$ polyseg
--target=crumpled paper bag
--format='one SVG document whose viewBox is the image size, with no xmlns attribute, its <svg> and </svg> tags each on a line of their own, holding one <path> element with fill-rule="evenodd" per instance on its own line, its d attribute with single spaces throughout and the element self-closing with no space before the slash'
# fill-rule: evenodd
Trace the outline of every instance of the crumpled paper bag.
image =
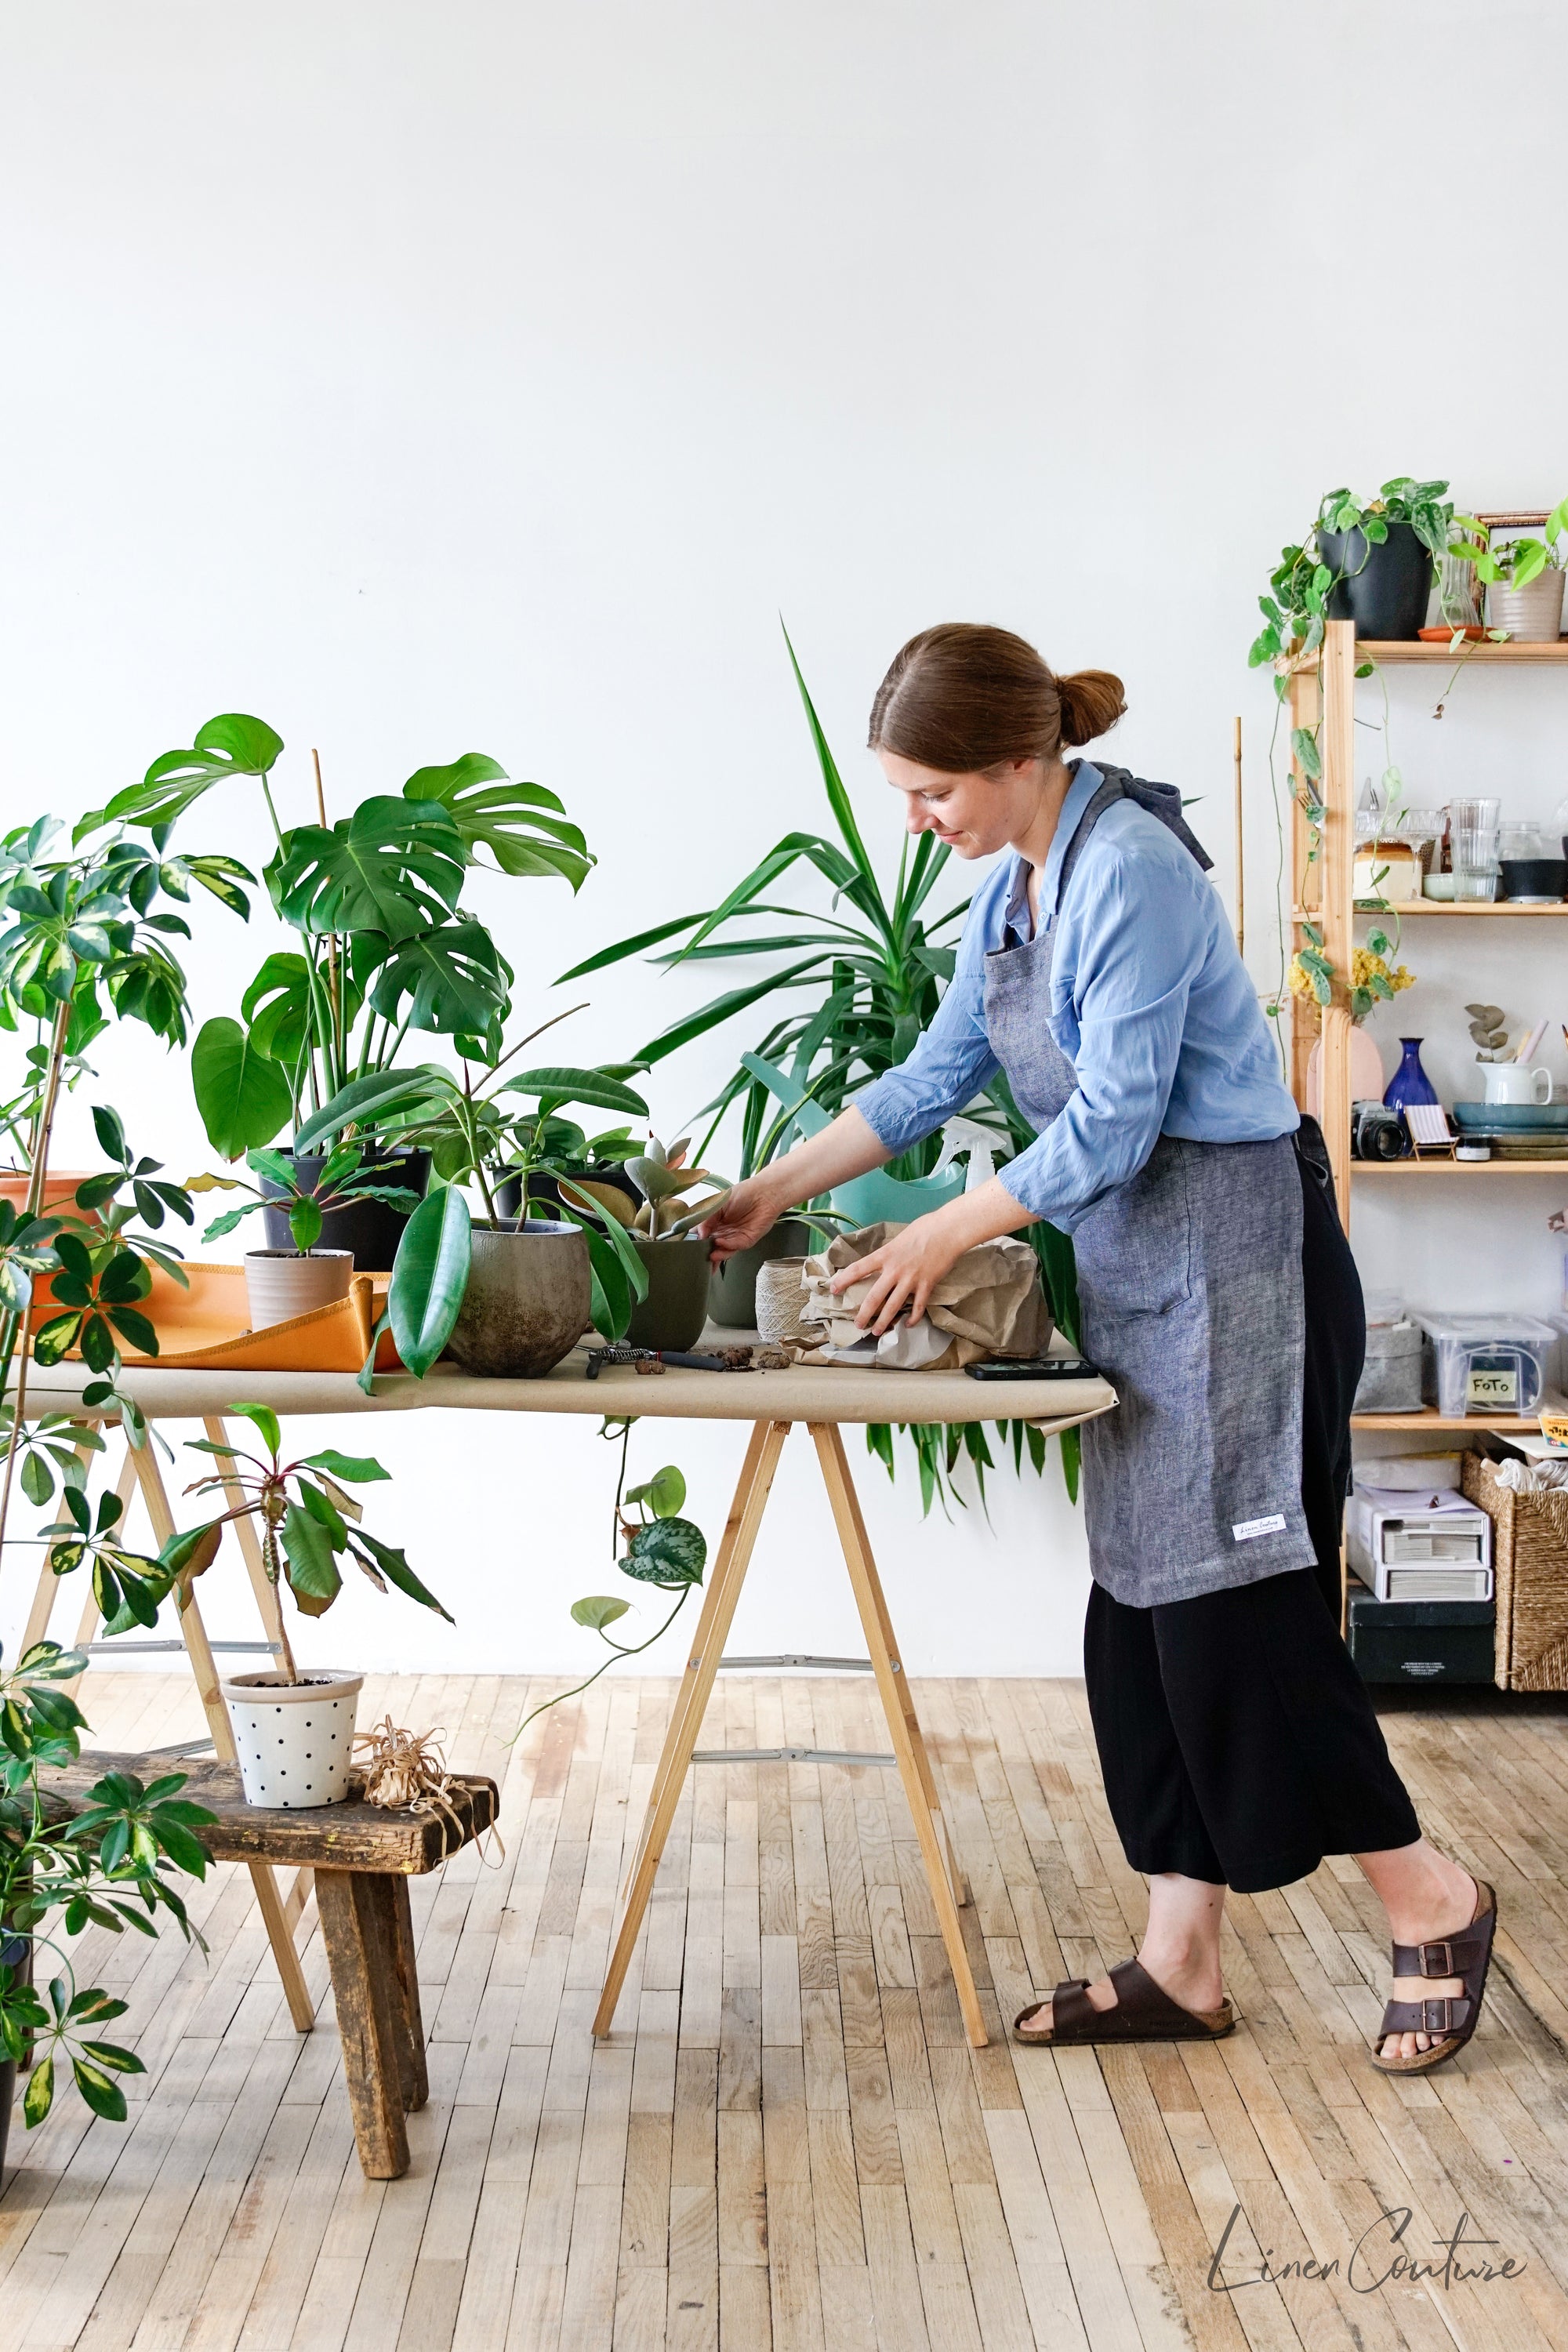
<svg viewBox="0 0 1568 2352">
<path fill-rule="evenodd" d="M 856 1363 L 881 1369 L 952 1370 L 992 1357 L 1029 1358 L 1046 1353 L 1054 1325 L 1041 1286 L 1037 1255 L 1028 1244 L 1005 1236 L 981 1244 L 965 1252 L 933 1290 L 926 1314 L 915 1321 L 902 1320 L 879 1338 L 858 1328 L 854 1318 L 871 1285 L 853 1284 L 836 1296 L 830 1288 L 831 1276 L 881 1246 L 905 1228 L 898 1223 L 882 1222 L 835 1238 L 825 1251 L 805 1260 L 803 1275 L 802 1336 L 781 1342 L 794 1361 L 810 1364 Z"/>
</svg>

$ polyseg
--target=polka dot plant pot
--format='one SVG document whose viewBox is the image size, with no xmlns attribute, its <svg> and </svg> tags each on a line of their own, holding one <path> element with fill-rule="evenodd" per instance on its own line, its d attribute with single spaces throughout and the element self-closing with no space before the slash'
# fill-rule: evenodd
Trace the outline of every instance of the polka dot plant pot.
<svg viewBox="0 0 1568 2352">
<path fill-rule="evenodd" d="M 302 1682 L 291 1685 L 272 1671 L 234 1677 L 221 1683 L 236 1741 L 245 1799 L 249 1804 L 276 1809 L 310 1809 L 346 1799 L 359 1692 L 364 1677 L 329 1669 L 316 1669 Z"/>
</svg>

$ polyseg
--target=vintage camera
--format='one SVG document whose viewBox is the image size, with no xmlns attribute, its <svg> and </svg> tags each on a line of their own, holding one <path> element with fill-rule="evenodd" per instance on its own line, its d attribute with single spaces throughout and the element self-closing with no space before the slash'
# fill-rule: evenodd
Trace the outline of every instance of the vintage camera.
<svg viewBox="0 0 1568 2352">
<path fill-rule="evenodd" d="M 1401 1113 L 1379 1101 L 1363 1100 L 1352 1103 L 1351 1148 L 1352 1158 L 1365 1160 L 1392 1161 L 1408 1155 L 1410 1149 L 1409 1138 Z"/>
</svg>

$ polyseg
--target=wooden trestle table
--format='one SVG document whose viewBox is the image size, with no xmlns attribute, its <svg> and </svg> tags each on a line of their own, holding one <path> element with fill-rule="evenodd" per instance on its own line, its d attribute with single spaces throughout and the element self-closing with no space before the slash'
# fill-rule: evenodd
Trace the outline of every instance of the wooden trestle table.
<svg viewBox="0 0 1568 2352">
<path fill-rule="evenodd" d="M 405 1374 L 379 1378 L 368 1399 L 347 1373 L 131 1370 L 124 1381 L 150 1420 L 197 1420 L 221 1436 L 223 1418 L 241 1400 L 268 1403 L 280 1415 L 376 1415 L 432 1409 L 750 1423 L 738 1485 L 711 1567 L 634 1857 L 594 2031 L 608 2033 L 688 1769 L 695 1760 L 894 1764 L 909 1804 L 970 2042 L 982 2047 L 987 2037 L 958 1916 L 969 1895 L 943 1822 L 942 1805 L 845 1453 L 841 1426 L 1024 1419 L 1053 1433 L 1114 1408 L 1115 1391 L 1100 1377 L 977 1383 L 963 1373 L 899 1372 L 840 1366 L 726 1374 L 671 1367 L 656 1377 L 615 1365 L 589 1381 L 582 1347 L 545 1377 L 530 1381 L 479 1380 L 439 1363 L 422 1383 Z M 816 1452 L 869 1655 L 865 1659 L 724 1656 L 726 1642 L 784 1444 L 795 1424 L 804 1423 Z M 822 1666 L 875 1673 L 891 1753 L 873 1756 L 803 1749 L 700 1751 L 696 1745 L 715 1676 L 721 1669 Z M 304 1873 L 284 1897 L 266 1864 L 252 1872 L 296 2026 L 308 2031 L 313 2016 L 292 1936 L 310 1887 Z M 235 1752 L 216 1667 L 190 1584 L 179 1622 L 220 1760 Z M 81 1421 L 82 1368 L 28 1369 L 27 1411 L 67 1411 Z M 152 1446 L 129 1455 L 120 1476 L 122 1497 L 137 1481 L 160 1539 L 174 1523 Z M 253 1587 L 272 1646 L 279 1637 L 278 1595 L 267 1583 L 248 1521 L 240 1528 Z M 47 1632 L 54 1581 L 45 1568 L 26 1633 L 31 1641 Z M 748 1334 L 710 1332 L 712 1343 L 736 1343 Z M 89 1638 L 97 1622 L 89 1607 L 79 1641 Z"/>
</svg>

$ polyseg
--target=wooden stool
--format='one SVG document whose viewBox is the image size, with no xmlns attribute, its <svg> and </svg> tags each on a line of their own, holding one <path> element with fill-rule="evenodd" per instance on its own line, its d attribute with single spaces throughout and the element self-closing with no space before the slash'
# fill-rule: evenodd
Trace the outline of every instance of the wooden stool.
<svg viewBox="0 0 1568 2352">
<path fill-rule="evenodd" d="M 449 1796 L 454 1818 L 390 1813 L 353 1796 L 345 1802 L 300 1811 L 276 1811 L 246 1804 L 236 1765 L 193 1759 L 183 1794 L 217 1817 L 200 1835 L 214 1860 L 275 1863 L 313 1870 L 316 1902 L 330 1965 L 359 2158 L 367 2179 L 395 2179 L 408 2170 L 409 2154 L 405 2116 L 426 2103 L 428 2084 L 407 1879 L 428 1872 L 492 1825 L 500 1807 L 497 1785 L 484 1777 L 454 1780 Z M 86 1808 L 90 1787 L 110 1771 L 132 1774 L 145 1784 L 169 1770 L 169 1758 L 98 1752 L 41 1777 L 47 1809 L 54 1818 Z"/>
</svg>

